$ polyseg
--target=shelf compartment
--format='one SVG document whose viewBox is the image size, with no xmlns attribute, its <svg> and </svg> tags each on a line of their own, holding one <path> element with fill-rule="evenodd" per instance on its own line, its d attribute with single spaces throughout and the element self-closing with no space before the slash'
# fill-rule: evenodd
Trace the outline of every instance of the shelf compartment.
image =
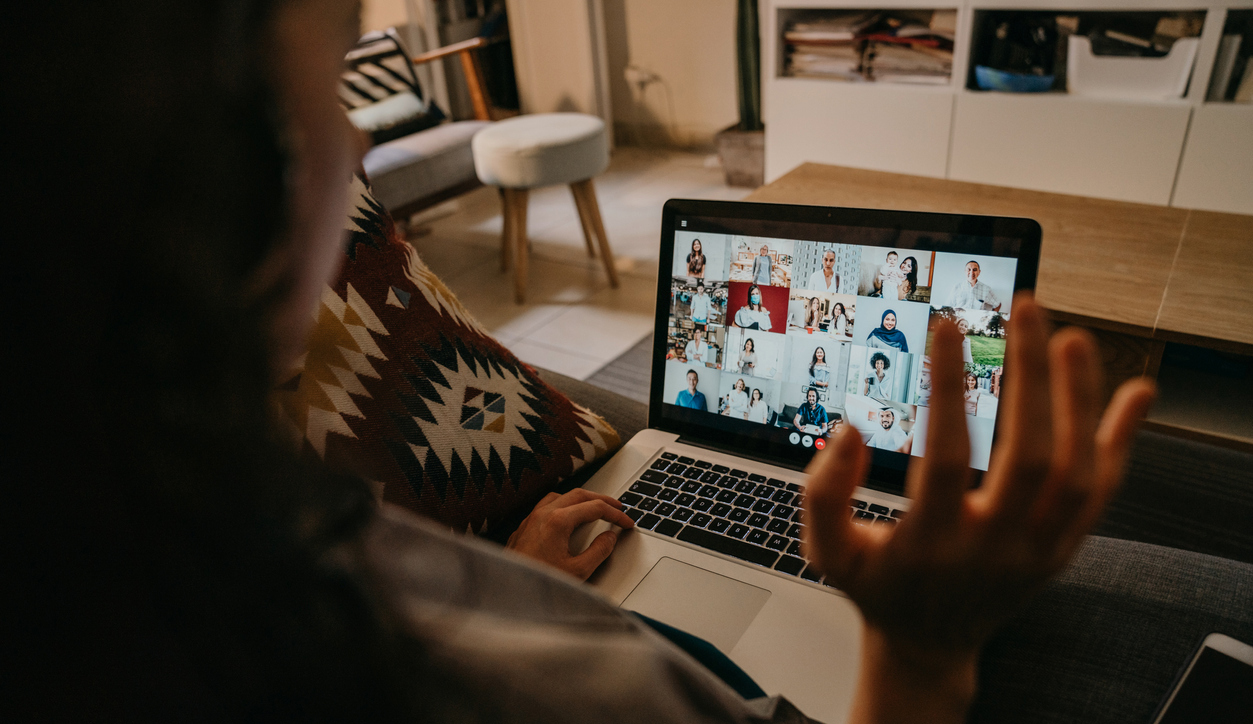
<svg viewBox="0 0 1253 724">
<path fill-rule="evenodd" d="M 868 82 L 910 85 L 951 86 L 958 8 L 787 8 L 777 9 L 774 66 L 774 77 L 800 78 L 857 83 Z"/>
</svg>

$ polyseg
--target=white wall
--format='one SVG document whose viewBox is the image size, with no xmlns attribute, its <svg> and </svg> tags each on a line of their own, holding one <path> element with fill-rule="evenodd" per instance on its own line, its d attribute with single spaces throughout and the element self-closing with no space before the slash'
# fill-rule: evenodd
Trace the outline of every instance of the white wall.
<svg viewBox="0 0 1253 724">
<path fill-rule="evenodd" d="M 408 18 L 405 0 L 362 0 L 362 31 L 382 30 L 394 26 L 403 25 L 408 22 Z"/>
</svg>

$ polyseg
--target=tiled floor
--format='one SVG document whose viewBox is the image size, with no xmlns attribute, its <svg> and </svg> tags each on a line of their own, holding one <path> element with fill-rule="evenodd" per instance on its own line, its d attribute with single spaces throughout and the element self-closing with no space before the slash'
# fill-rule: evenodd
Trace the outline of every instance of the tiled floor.
<svg viewBox="0 0 1253 724">
<path fill-rule="evenodd" d="M 513 301 L 513 271 L 500 271 L 501 208 L 496 190 L 485 188 L 458 198 L 454 213 L 415 224 L 409 241 L 481 323 L 525 362 L 583 380 L 652 332 L 661 209 L 667 198 L 739 200 L 750 190 L 725 186 L 720 168 L 701 154 L 619 147 L 607 171 L 595 180 L 598 201 L 620 274 L 620 288 L 610 288 L 599 259 L 588 258 L 573 200 L 567 186 L 533 190 L 528 207 L 528 233 L 532 243 L 527 303 L 519 306 Z"/>
</svg>

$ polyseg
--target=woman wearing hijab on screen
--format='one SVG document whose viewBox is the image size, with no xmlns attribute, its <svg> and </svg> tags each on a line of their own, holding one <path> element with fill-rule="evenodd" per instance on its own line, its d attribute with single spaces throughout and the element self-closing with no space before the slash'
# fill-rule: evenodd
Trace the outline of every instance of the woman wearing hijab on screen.
<svg viewBox="0 0 1253 724">
<path fill-rule="evenodd" d="M 825 349 L 820 346 L 815 348 L 809 369 L 809 386 L 813 387 L 826 388 L 829 386 L 830 373 L 829 367 L 826 362 L 826 356 Z"/>
<path fill-rule="evenodd" d="M 867 346 L 872 348 L 887 349 L 896 349 L 907 354 L 909 350 L 905 334 L 897 328 L 897 318 L 895 312 L 889 309 L 885 311 L 882 317 L 880 326 L 871 331 L 867 338 Z"/>
<path fill-rule="evenodd" d="M 703 247 L 702 242 L 698 239 L 694 239 L 691 246 L 691 250 L 687 258 L 687 275 L 692 278 L 703 278 L 706 264 L 706 257 L 703 253 Z"/>
<path fill-rule="evenodd" d="M 746 420 L 762 424 L 766 424 L 769 419 L 769 408 L 760 389 L 754 388 L 752 391 Z"/>
<path fill-rule="evenodd" d="M 761 290 L 757 284 L 752 284 L 749 289 L 748 303 L 737 311 L 735 317 L 736 326 L 747 329 L 755 329 L 768 332 L 772 327 L 769 311 L 763 306 Z"/>
<path fill-rule="evenodd" d="M 754 371 L 757 360 L 757 355 L 755 351 L 755 343 L 752 338 L 746 338 L 743 349 L 740 355 L 740 374 L 754 375 Z"/>
<path fill-rule="evenodd" d="M 864 395 L 882 399 L 889 399 L 892 385 L 892 376 L 888 371 L 892 365 L 890 359 L 883 352 L 877 352 L 871 357 L 872 371 L 867 375 Z"/>
</svg>

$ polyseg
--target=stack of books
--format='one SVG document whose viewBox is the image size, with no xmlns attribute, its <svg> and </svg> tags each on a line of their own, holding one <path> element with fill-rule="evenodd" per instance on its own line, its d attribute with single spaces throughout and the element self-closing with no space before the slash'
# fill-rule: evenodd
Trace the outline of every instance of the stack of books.
<svg viewBox="0 0 1253 724">
<path fill-rule="evenodd" d="M 866 43 L 860 38 L 868 28 L 880 22 L 881 14 L 875 11 L 860 11 L 828 15 L 808 22 L 796 22 L 784 31 L 784 40 L 789 46 L 787 74 L 800 77 L 814 77 L 850 81 L 861 81 L 866 79 L 863 73 L 862 58 Z"/>
<path fill-rule="evenodd" d="M 792 25 L 784 31 L 784 40 L 787 45 L 786 75 L 860 82 L 867 81 L 924 84 L 947 84 L 951 76 L 956 14 L 954 10 L 939 10 L 920 14 L 909 12 L 854 11 L 828 15 Z"/>
</svg>

